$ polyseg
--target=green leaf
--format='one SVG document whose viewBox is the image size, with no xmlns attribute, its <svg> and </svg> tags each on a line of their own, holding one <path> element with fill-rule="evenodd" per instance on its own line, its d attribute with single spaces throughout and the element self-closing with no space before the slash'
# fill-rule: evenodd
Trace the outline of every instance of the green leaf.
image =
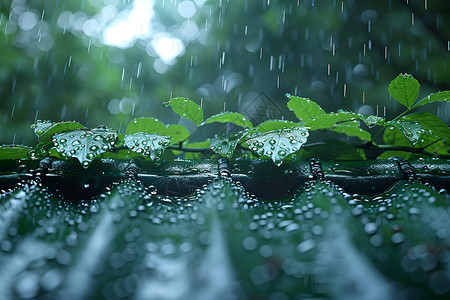
<svg viewBox="0 0 450 300">
<path fill-rule="evenodd" d="M 116 131 L 112 129 L 104 127 L 100 127 L 90 130 L 76 130 L 55 134 L 53 138 L 53 142 L 58 152 L 66 158 L 76 158 L 84 168 L 87 168 L 96 156 L 107 151 L 112 149 L 115 141 L 118 135 Z"/>
<path fill-rule="evenodd" d="M 32 148 L 27 146 L 15 145 L 4 145 L 0 146 L 0 160 L 17 159 L 27 159 L 28 157 L 28 153 Z"/>
<path fill-rule="evenodd" d="M 320 117 L 308 120 L 305 122 L 304 126 L 310 128 L 311 131 L 322 129 L 328 129 L 334 126 L 338 123 L 347 121 L 351 121 L 355 120 L 360 119 L 360 116 L 357 114 L 349 112 L 339 112 L 335 113 L 330 113 L 322 115 Z"/>
<path fill-rule="evenodd" d="M 399 129 L 412 145 L 415 145 L 424 131 L 422 126 L 418 123 L 413 121 L 414 122 L 411 122 L 399 120 L 400 121 L 392 121 L 386 122 L 391 125 L 392 125 L 398 129 Z"/>
<path fill-rule="evenodd" d="M 153 161 L 159 161 L 164 151 L 170 143 L 170 137 L 153 134 L 142 132 L 138 132 L 124 137 L 125 141 L 125 145 L 131 150 L 137 153 L 145 156 L 149 156 Z"/>
<path fill-rule="evenodd" d="M 417 102 L 413 107 L 415 108 L 429 103 L 436 102 L 440 102 L 450 100 L 450 91 L 442 91 L 440 92 L 439 92 L 431 94 Z"/>
<path fill-rule="evenodd" d="M 418 96 L 420 87 L 419 83 L 412 75 L 408 74 L 400 74 L 393 80 L 391 82 L 388 88 L 390 95 L 396 100 L 400 103 L 408 108 L 408 109 L 412 107 Z"/>
<path fill-rule="evenodd" d="M 270 131 L 278 129 L 288 128 L 297 127 L 304 127 L 301 124 L 289 121 L 283 120 L 268 120 L 258 125 L 255 129 L 257 131 L 261 133 Z"/>
<path fill-rule="evenodd" d="M 232 112 L 223 112 L 216 115 L 212 116 L 202 123 L 201 125 L 213 123 L 214 122 L 225 123 L 230 122 L 228 123 L 233 123 L 239 126 L 247 128 L 253 128 L 252 124 L 246 117 L 241 114 Z"/>
<path fill-rule="evenodd" d="M 360 115 L 361 118 L 364 122 L 369 128 L 372 128 L 377 125 L 383 125 L 385 120 L 385 118 L 377 116 L 369 115 Z"/>
<path fill-rule="evenodd" d="M 286 97 L 290 99 L 287 104 L 287 107 L 292 111 L 293 111 L 297 118 L 302 121 L 305 122 L 308 120 L 316 118 L 325 114 L 326 113 L 317 103 L 313 101 L 308 98 L 304 98 L 290 95 L 286 93 Z"/>
<path fill-rule="evenodd" d="M 140 132 L 144 132 L 154 134 L 172 137 L 171 141 L 174 142 L 184 141 L 190 134 L 184 126 L 175 124 L 166 125 L 157 119 L 153 118 L 147 118 L 143 117 L 132 120 L 128 125 L 126 130 L 126 134 L 129 135 Z"/>
<path fill-rule="evenodd" d="M 186 140 L 190 135 L 189 131 L 184 126 L 176 124 L 172 124 L 168 125 L 166 130 L 162 131 L 157 134 L 168 136 L 172 137 L 171 138 L 172 143 L 176 142 L 180 142 Z"/>
<path fill-rule="evenodd" d="M 433 134 L 439 138 L 448 142 L 450 142 L 450 130 L 448 125 L 438 117 L 430 113 L 426 112 L 417 112 L 419 113 L 414 113 L 403 117 L 402 120 L 419 123 L 423 128 Z"/>
<path fill-rule="evenodd" d="M 276 165 L 280 166 L 284 158 L 290 154 L 298 151 L 307 140 L 309 134 L 307 129 L 303 127 L 295 127 L 291 128 L 287 128 L 279 129 L 262 133 L 253 133 L 250 138 L 246 140 L 248 146 L 259 155 L 265 155 L 270 157 Z"/>
<path fill-rule="evenodd" d="M 71 131 L 77 129 L 86 128 L 82 124 L 75 122 L 59 122 L 43 121 L 39 120 L 35 123 L 31 125 L 32 130 L 33 129 L 39 140 L 39 146 L 47 148 L 47 146 L 52 144 L 52 139 L 54 134 L 64 132 Z"/>
<path fill-rule="evenodd" d="M 364 141 L 368 141 L 371 140 L 371 134 L 365 130 L 361 129 L 358 125 L 358 121 L 348 121 L 350 122 L 340 123 L 342 124 L 337 124 L 333 127 L 330 130 L 335 132 L 344 134 L 348 136 L 354 136 Z"/>
<path fill-rule="evenodd" d="M 227 158 L 231 158 L 233 155 L 237 145 L 249 132 L 249 130 L 243 130 L 229 137 L 219 136 L 216 135 L 215 137 L 211 139 L 210 143 L 210 147 L 214 152 L 229 157 Z"/>
<path fill-rule="evenodd" d="M 190 100 L 186 98 L 174 98 L 170 100 L 165 104 L 172 107 L 173 111 L 180 115 L 182 117 L 190 120 L 194 122 L 198 127 L 203 121 L 203 112 L 200 106 Z"/>
<path fill-rule="evenodd" d="M 428 132 L 429 131 L 425 131 L 422 135 L 419 141 L 415 146 L 415 148 L 419 148 L 423 149 L 428 152 L 432 153 L 441 154 L 449 154 L 450 149 L 450 145 L 443 142 L 443 140 L 437 137 L 433 134 Z"/>
<path fill-rule="evenodd" d="M 398 128 L 393 126 L 391 127 L 386 128 L 383 134 L 383 138 L 384 144 L 389 145 L 404 146 L 409 147 L 412 145 L 409 141 L 402 133 Z M 388 121 L 387 124 L 391 124 Z"/>
</svg>

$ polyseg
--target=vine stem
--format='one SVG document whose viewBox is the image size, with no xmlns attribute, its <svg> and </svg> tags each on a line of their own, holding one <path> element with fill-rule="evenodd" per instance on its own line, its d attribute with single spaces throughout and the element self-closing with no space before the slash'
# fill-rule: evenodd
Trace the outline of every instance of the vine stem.
<svg viewBox="0 0 450 300">
<path fill-rule="evenodd" d="M 356 148 L 364 149 L 369 150 L 373 150 L 388 151 L 386 150 L 395 151 L 402 151 L 422 154 L 431 157 L 445 158 L 448 159 L 450 158 L 450 154 L 439 154 L 433 153 L 426 151 L 422 150 L 425 148 L 415 148 L 404 146 L 379 145 L 375 145 L 370 142 L 362 144 L 360 144 L 352 145 Z"/>
</svg>

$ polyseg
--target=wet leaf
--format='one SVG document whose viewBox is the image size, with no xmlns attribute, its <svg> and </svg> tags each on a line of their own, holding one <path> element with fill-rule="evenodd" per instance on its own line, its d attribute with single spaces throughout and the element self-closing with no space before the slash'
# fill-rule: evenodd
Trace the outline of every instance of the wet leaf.
<svg viewBox="0 0 450 300">
<path fill-rule="evenodd" d="M 131 150 L 139 154 L 150 157 L 154 161 L 159 161 L 164 151 L 170 143 L 170 137 L 166 136 L 162 136 L 157 134 L 152 134 L 144 132 L 140 132 L 129 135 L 125 135 L 125 145 Z"/>
<path fill-rule="evenodd" d="M 167 136 L 171 137 L 171 142 L 177 142 L 182 141 L 189 137 L 190 134 L 184 126 L 175 124 L 166 125 L 157 119 L 148 117 L 133 119 L 128 125 L 126 130 L 126 134 L 129 135 L 140 132 L 144 132 L 152 134 L 157 134 L 163 136 Z"/>
<path fill-rule="evenodd" d="M 377 116 L 371 115 L 359 115 L 361 116 L 361 120 L 363 120 L 366 125 L 370 128 L 372 128 L 377 125 L 381 125 L 384 123 L 385 119 L 385 118 Z"/>
<path fill-rule="evenodd" d="M 304 126 L 310 128 L 311 131 L 322 129 L 328 129 L 334 126 L 339 123 L 349 121 L 360 119 L 360 117 L 358 114 L 347 112 L 339 112 L 335 113 L 330 113 L 319 116 L 321 117 L 310 119 L 305 122 Z"/>
<path fill-rule="evenodd" d="M 290 95 L 286 93 L 286 97 L 290 99 L 288 103 L 287 102 L 287 107 L 292 111 L 293 111 L 297 118 L 303 122 L 305 122 L 310 119 L 316 118 L 326 114 L 324 110 L 315 102 L 308 98 L 304 98 Z"/>
<path fill-rule="evenodd" d="M 223 155 L 229 157 L 227 158 L 231 158 L 233 155 L 237 145 L 249 132 L 248 130 L 244 130 L 228 137 L 226 136 L 216 136 L 210 140 L 210 147 L 215 153 Z"/>
<path fill-rule="evenodd" d="M 55 133 L 60 133 L 70 131 L 77 129 L 80 129 L 86 127 L 81 124 L 76 122 L 59 122 L 43 121 L 39 120 L 35 123 L 31 125 L 32 130 L 33 129 L 39 140 L 40 147 L 45 147 L 52 144 L 52 138 Z"/>
<path fill-rule="evenodd" d="M 421 136 L 418 142 L 415 146 L 415 148 L 421 148 L 428 152 L 432 153 L 441 154 L 449 154 L 450 152 L 450 145 L 446 143 L 442 140 L 438 138 L 434 134 L 430 133 L 426 130 Z"/>
<path fill-rule="evenodd" d="M 265 155 L 271 158 L 276 165 L 280 166 L 284 158 L 290 154 L 298 151 L 307 140 L 309 134 L 307 129 L 303 127 L 293 127 L 291 128 L 286 128 L 274 130 L 262 133 L 257 132 L 250 135 L 251 137 L 245 141 L 249 147 L 259 155 Z"/>
<path fill-rule="evenodd" d="M 76 130 L 55 134 L 53 137 L 53 143 L 57 151 L 66 158 L 76 158 L 84 168 L 87 168 L 96 156 L 107 151 L 112 149 L 115 141 L 118 135 L 116 131 L 112 129 L 103 127 L 87 130 Z"/>
<path fill-rule="evenodd" d="M 331 130 L 335 132 L 344 134 L 348 136 L 354 136 L 364 141 L 368 141 L 371 140 L 371 134 L 365 130 L 364 130 L 357 125 L 360 124 L 356 121 L 349 121 L 351 122 L 346 122 L 339 124 L 336 125 L 329 130 Z"/>
<path fill-rule="evenodd" d="M 393 126 L 385 129 L 383 134 L 383 138 L 384 144 L 389 145 L 404 146 L 409 147 L 412 145 L 409 141 L 402 133 L 398 128 Z"/>
<path fill-rule="evenodd" d="M 423 128 L 443 140 L 450 142 L 450 130 L 448 125 L 438 117 L 430 113 L 426 112 L 417 112 L 419 113 L 414 113 L 403 117 L 402 120 L 419 123 Z"/>
<path fill-rule="evenodd" d="M 435 102 L 439 102 L 446 101 L 450 100 L 450 91 L 440 91 L 442 92 L 433 93 L 424 98 L 417 102 L 414 106 L 414 108 L 420 106 L 430 103 Z"/>
<path fill-rule="evenodd" d="M 17 145 L 4 145 L 0 146 L 0 160 L 15 159 L 26 159 L 28 158 L 27 154 L 32 148 L 27 146 Z"/>
<path fill-rule="evenodd" d="M 170 100 L 165 104 L 172 107 L 173 111 L 180 115 L 182 117 L 190 120 L 194 122 L 198 127 L 203 121 L 203 112 L 200 106 L 190 100 L 186 98 L 174 98 Z"/>
<path fill-rule="evenodd" d="M 299 123 L 297 123 L 285 120 L 268 120 L 258 125 L 255 129 L 257 131 L 261 133 L 278 129 L 288 128 L 295 127 L 302 127 L 304 126 Z"/>
<path fill-rule="evenodd" d="M 415 145 L 424 131 L 422 126 L 417 122 L 413 122 L 403 121 L 399 120 L 401 121 L 392 121 L 386 122 L 391 125 L 392 125 L 398 129 L 399 129 L 412 145 Z"/>
<path fill-rule="evenodd" d="M 227 122 L 235 124 L 242 127 L 249 128 L 253 128 L 252 124 L 246 117 L 241 114 L 232 112 L 223 112 L 216 115 L 212 116 L 202 123 L 201 125 L 208 124 L 215 122 L 223 123 L 227 123 Z"/>
<path fill-rule="evenodd" d="M 397 101 L 408 108 L 408 109 L 412 107 L 418 96 L 420 87 L 419 83 L 412 75 L 408 74 L 400 74 L 393 80 L 391 82 L 388 88 L 390 95 Z"/>
</svg>

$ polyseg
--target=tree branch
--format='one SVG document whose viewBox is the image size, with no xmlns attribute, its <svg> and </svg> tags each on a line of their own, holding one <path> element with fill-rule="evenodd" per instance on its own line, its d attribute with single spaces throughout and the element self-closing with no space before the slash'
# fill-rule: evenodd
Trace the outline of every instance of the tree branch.
<svg viewBox="0 0 450 300">
<path fill-rule="evenodd" d="M 352 145 L 356 148 L 357 148 L 365 150 L 373 150 L 382 152 L 387 151 L 402 151 L 421 154 L 431 157 L 445 158 L 448 159 L 450 158 L 450 154 L 438 154 L 429 152 L 424 150 L 424 148 L 416 148 L 404 146 L 381 145 L 376 145 L 372 143 L 364 143 L 362 144 L 358 144 Z"/>
</svg>

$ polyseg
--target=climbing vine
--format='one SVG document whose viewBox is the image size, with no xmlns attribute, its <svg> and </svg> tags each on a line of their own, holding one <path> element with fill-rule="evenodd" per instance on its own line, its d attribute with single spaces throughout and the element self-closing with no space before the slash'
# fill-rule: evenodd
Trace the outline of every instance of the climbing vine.
<svg viewBox="0 0 450 300">
<path fill-rule="evenodd" d="M 325 159 L 366 159 L 366 152 L 377 151 L 377 158 L 384 159 L 394 156 L 409 158 L 427 156 L 449 158 L 450 142 L 450 130 L 447 124 L 438 117 L 428 112 L 410 112 L 416 108 L 433 102 L 446 101 L 450 96 L 450 91 L 436 92 L 418 101 L 420 83 L 410 74 L 401 74 L 390 82 L 388 90 L 393 99 L 407 108 L 391 121 L 379 116 L 365 115 L 347 111 L 341 111 L 328 113 L 311 99 L 286 94 L 288 100 L 287 107 L 299 118 L 297 122 L 282 120 L 268 120 L 254 127 L 247 117 L 235 112 L 223 112 L 205 119 L 202 107 L 187 98 L 172 98 L 165 104 L 181 117 L 192 121 L 196 126 L 194 131 L 190 132 L 182 125 L 171 124 L 167 125 L 155 118 L 147 117 L 134 119 L 128 125 L 124 136 L 115 130 L 103 126 L 91 129 L 76 122 L 66 122 L 36 121 L 31 127 L 38 138 L 38 144 L 33 147 L 14 145 L 5 145 L 0 147 L 0 159 L 39 159 L 50 156 L 62 159 L 77 159 L 85 169 L 96 158 L 107 158 L 126 159 L 138 157 L 159 162 L 163 159 L 171 159 L 184 152 L 186 158 L 198 158 L 202 156 L 251 157 L 269 157 L 276 165 L 281 165 L 283 160 L 291 158 L 307 159 L 313 156 Z M 241 129 L 232 134 L 216 135 L 198 143 L 189 143 L 189 139 L 199 128 L 212 123 L 230 123 Z M 360 142 L 355 144 L 347 143 L 337 139 L 328 139 L 314 143 L 307 143 L 310 133 L 316 131 L 326 131 L 358 138 Z M 377 126 L 381 129 L 372 134 L 364 128 L 364 124 L 369 130 Z M 375 138 L 381 134 L 384 145 L 376 143 Z"/>
</svg>

